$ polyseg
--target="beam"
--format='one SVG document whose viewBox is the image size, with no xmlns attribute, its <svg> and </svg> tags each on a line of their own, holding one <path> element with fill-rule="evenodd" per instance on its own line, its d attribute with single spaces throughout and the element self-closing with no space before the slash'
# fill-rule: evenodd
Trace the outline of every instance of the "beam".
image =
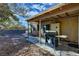
<svg viewBox="0 0 79 59">
<path fill-rule="evenodd" d="M 59 15 L 57 15 L 58 18 L 63 18 Z"/>
<path fill-rule="evenodd" d="M 74 10 L 63 11 L 65 12 L 55 14 L 53 15 L 54 14 L 48 15 L 40 18 L 38 19 L 43 19 L 52 17 L 62 14 L 74 11 L 75 10 L 77 9 L 72 9 Z M 78 7 L 78 9 L 79 9 L 79 8 Z"/>
<path fill-rule="evenodd" d="M 71 16 L 67 13 L 65 13 L 66 16 Z"/>
</svg>

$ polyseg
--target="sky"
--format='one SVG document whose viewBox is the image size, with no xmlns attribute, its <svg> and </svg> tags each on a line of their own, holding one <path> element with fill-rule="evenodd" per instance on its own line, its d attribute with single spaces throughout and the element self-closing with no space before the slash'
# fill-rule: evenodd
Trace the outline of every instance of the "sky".
<svg viewBox="0 0 79 59">
<path fill-rule="evenodd" d="M 19 11 L 14 14 L 18 17 L 16 18 L 19 18 L 19 21 L 20 25 L 27 27 L 27 22 L 24 20 L 28 20 L 27 19 L 32 17 L 40 13 L 44 12 L 44 11 L 49 9 L 50 8 L 55 6 L 56 5 L 58 4 L 56 3 L 16 3 L 16 7 L 12 7 L 12 4 L 9 4 L 10 9 L 14 12 L 17 10 L 14 10 L 16 8 L 17 9 L 17 7 L 25 8 L 24 13 L 25 16 L 24 16 L 20 13 L 19 12 Z"/>
</svg>

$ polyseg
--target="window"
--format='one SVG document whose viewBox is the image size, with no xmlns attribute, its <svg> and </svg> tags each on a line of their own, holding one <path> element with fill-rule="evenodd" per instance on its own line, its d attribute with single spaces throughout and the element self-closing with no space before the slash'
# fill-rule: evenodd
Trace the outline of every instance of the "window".
<svg viewBox="0 0 79 59">
<path fill-rule="evenodd" d="M 50 30 L 50 24 L 47 24 L 46 26 L 46 30 Z"/>
</svg>

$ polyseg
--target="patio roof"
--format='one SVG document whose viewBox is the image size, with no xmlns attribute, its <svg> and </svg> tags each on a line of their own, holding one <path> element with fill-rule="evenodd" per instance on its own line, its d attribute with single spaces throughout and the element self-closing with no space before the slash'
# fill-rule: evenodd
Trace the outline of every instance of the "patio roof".
<svg viewBox="0 0 79 59">
<path fill-rule="evenodd" d="M 74 4 L 76 3 L 68 3 L 64 4 L 59 4 L 52 8 L 51 8 L 48 10 L 44 12 L 33 17 L 28 19 L 27 21 L 29 22 L 33 21 L 31 22 L 38 22 L 39 20 L 42 21 L 46 21 L 46 17 L 47 18 L 53 17 L 51 18 L 56 19 L 70 16 L 75 16 L 79 15 L 79 4 L 78 3 Z"/>
</svg>

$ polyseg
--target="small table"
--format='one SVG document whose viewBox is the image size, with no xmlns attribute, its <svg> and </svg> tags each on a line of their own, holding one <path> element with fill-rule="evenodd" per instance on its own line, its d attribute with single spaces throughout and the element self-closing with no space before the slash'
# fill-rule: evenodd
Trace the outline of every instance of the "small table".
<svg viewBox="0 0 79 59">
<path fill-rule="evenodd" d="M 56 31 L 48 30 L 45 31 L 48 33 L 50 33 L 55 32 L 56 34 Z"/>
<path fill-rule="evenodd" d="M 58 38 L 65 39 L 69 37 L 66 35 L 59 35 L 55 36 Z"/>
<path fill-rule="evenodd" d="M 59 38 L 59 42 L 61 38 L 62 40 L 63 38 L 63 40 L 68 38 L 68 36 L 66 35 L 58 35 L 55 37 Z"/>
<path fill-rule="evenodd" d="M 58 35 L 55 37 L 59 38 L 59 43 L 60 41 L 60 39 L 67 39 L 69 37 L 66 35 Z M 61 55 L 61 49 L 60 51 L 60 57 Z"/>
<path fill-rule="evenodd" d="M 68 38 L 68 36 L 66 35 L 58 35 L 55 37 L 60 38 L 58 39 L 59 43 L 61 40 L 60 39 L 64 39 L 63 40 Z"/>
</svg>

